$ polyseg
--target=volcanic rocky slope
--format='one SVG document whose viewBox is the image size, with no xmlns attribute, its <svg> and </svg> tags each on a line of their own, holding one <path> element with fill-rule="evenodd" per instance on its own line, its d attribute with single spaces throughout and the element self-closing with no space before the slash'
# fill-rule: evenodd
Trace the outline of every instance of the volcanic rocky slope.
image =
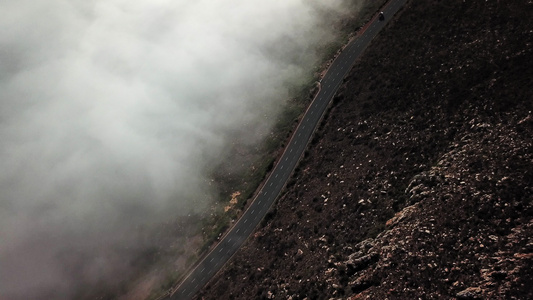
<svg viewBox="0 0 533 300">
<path fill-rule="evenodd" d="M 376 299 L 533 299 L 533 208 L 533 92 L 533 2 L 524 0 L 475 0 L 419 1 L 412 0 L 374 41 L 346 79 L 286 189 L 256 233 L 197 297 L 208 299 L 327 299 L 331 298 Z"/>
</svg>

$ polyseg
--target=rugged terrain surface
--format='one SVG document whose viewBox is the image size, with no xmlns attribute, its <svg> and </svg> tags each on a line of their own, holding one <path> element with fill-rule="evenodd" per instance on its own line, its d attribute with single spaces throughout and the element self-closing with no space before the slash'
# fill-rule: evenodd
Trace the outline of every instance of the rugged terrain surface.
<svg viewBox="0 0 533 300">
<path fill-rule="evenodd" d="M 257 231 L 227 265 L 197 297 L 204 299 L 322 299 L 337 298 L 368 299 L 533 299 L 533 92 L 533 2 L 524 0 L 477 0 L 417 1 L 413 0 L 376 39 L 345 81 L 304 157 L 282 196 Z"/>
</svg>

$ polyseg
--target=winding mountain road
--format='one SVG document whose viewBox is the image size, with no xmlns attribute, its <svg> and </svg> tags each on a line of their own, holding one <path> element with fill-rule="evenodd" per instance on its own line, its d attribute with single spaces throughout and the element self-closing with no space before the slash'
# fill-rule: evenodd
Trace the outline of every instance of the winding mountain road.
<svg viewBox="0 0 533 300">
<path fill-rule="evenodd" d="M 361 55 L 370 42 L 385 25 L 392 16 L 404 5 L 407 0 L 390 0 L 383 9 L 385 19 L 381 22 L 376 15 L 343 50 L 332 63 L 327 72 L 320 82 L 320 90 L 306 112 L 281 157 L 256 197 L 242 216 L 222 239 L 192 270 L 183 281 L 164 298 L 173 300 L 190 299 L 210 280 L 235 253 L 255 229 L 259 223 L 267 213 L 289 178 L 306 148 L 316 127 L 335 93 L 357 58 Z"/>
</svg>

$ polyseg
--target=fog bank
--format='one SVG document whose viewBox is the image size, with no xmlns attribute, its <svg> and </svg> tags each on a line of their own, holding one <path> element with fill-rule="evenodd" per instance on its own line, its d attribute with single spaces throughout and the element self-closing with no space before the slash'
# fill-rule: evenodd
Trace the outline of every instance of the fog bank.
<svg viewBox="0 0 533 300">
<path fill-rule="evenodd" d="M 104 282 L 119 281 L 132 267 L 130 259 L 145 246 L 139 238 L 139 228 L 148 228 L 193 212 L 202 212 L 214 199 L 216 193 L 208 183 L 209 168 L 225 150 L 231 132 L 246 125 L 247 135 L 243 139 L 252 144 L 258 142 L 286 100 L 288 87 L 308 73 L 316 59 L 316 47 L 332 37 L 320 15 L 340 10 L 340 1 L 287 0 L 262 2 L 241 0 L 195 1 L 146 0 L 68 1 L 21 0 L 0 2 L 0 179 L 0 299 L 71 299 L 79 286 L 96 286 Z"/>
</svg>

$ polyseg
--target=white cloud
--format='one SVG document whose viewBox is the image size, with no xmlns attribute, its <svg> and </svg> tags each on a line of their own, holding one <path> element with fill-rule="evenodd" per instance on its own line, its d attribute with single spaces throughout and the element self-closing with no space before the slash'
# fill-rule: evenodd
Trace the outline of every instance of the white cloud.
<svg viewBox="0 0 533 300">
<path fill-rule="evenodd" d="M 308 71 L 315 58 L 314 47 L 329 35 L 321 26 L 315 9 L 337 9 L 340 1 L 334 1 L 326 5 L 304 0 L 266 1 L 224 0 L 216 1 L 124 0 L 66 1 L 22 0 L 18 1 L 0 1 L 0 248 L 0 293 L 12 299 L 68 299 L 77 284 L 96 284 L 100 281 L 119 276 L 121 271 L 127 270 L 127 248 L 138 243 L 132 231 L 138 226 L 205 209 L 214 193 L 206 183 L 206 175 L 212 162 L 216 162 L 230 132 L 247 125 L 250 142 L 258 140 L 257 132 L 271 125 L 263 116 L 277 113 L 287 95 L 286 83 L 295 81 Z"/>
</svg>

